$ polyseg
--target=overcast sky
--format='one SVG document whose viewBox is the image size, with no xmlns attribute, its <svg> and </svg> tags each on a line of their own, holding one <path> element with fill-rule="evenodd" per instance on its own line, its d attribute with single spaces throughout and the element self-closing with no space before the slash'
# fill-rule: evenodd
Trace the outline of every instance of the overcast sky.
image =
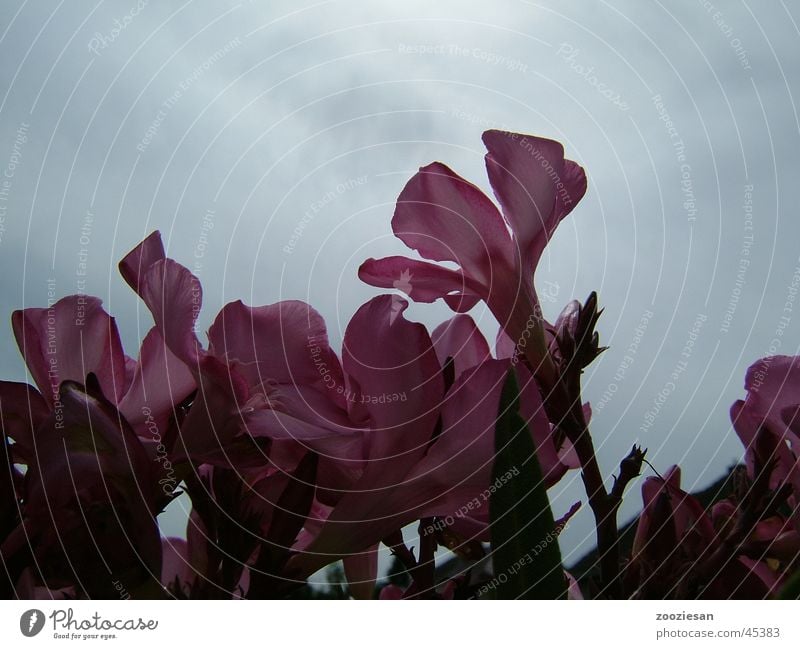
<svg viewBox="0 0 800 649">
<path fill-rule="evenodd" d="M 592 430 L 607 475 L 635 441 L 645 446 L 659 471 L 679 462 L 687 489 L 705 487 L 741 456 L 742 449 L 729 424 L 728 407 L 742 392 L 744 370 L 767 353 L 798 353 L 800 304 L 784 309 L 800 262 L 800 225 L 797 219 L 800 133 L 795 97 L 799 84 L 800 2 L 606 2 L 294 2 L 24 2 L 4 0 L 0 8 L 0 181 L 0 267 L 2 271 L 0 368 L 5 379 L 25 379 L 8 319 L 13 308 L 46 305 L 49 278 L 55 278 L 58 296 L 78 292 L 85 263 L 85 291 L 100 296 L 118 320 L 127 352 L 133 356 L 150 319 L 115 270 L 121 256 L 154 228 L 162 230 L 169 254 L 199 275 L 205 290 L 204 329 L 225 302 L 239 298 L 256 305 L 293 297 L 308 300 L 324 315 L 337 348 L 349 318 L 376 290 L 359 282 L 355 272 L 362 259 L 408 252 L 389 230 L 393 204 L 404 183 L 419 166 L 438 159 L 488 191 L 480 133 L 495 126 L 559 139 L 587 172 L 590 189 L 549 246 L 536 278 L 546 315 L 552 318 L 569 299 L 597 290 L 605 310 L 600 325 L 602 341 L 612 347 L 586 374 L 585 397 L 595 404 Z M 584 507 L 565 532 L 561 543 L 568 562 L 593 544 L 590 512 Z M 583 493 L 577 474 L 552 490 L 557 517 Z M 434 326 L 450 314 L 444 305 L 413 305 L 406 315 Z M 492 339 L 497 325 L 477 307 L 473 315 Z M 641 507 L 638 484 L 626 501 L 624 519 Z"/>
</svg>

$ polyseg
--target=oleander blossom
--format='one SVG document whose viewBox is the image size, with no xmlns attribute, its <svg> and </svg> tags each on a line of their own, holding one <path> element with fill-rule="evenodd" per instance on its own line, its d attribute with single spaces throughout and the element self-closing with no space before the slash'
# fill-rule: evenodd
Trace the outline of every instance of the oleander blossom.
<svg viewBox="0 0 800 649">
<path fill-rule="evenodd" d="M 144 337 L 137 361 L 124 354 L 114 319 L 103 308 L 100 300 L 91 296 L 75 295 L 62 298 L 47 308 L 29 308 L 13 312 L 12 325 L 19 348 L 36 386 L 0 380 L 0 414 L 7 460 L 2 491 L 3 522 L 0 528 L 0 553 L 20 591 L 30 596 L 61 597 L 84 593 L 98 598 L 116 593 L 107 574 L 97 569 L 98 561 L 126 576 L 129 589 L 146 588 L 152 573 L 160 568 L 161 552 L 156 517 L 171 500 L 178 481 L 166 450 L 182 412 L 181 403 L 196 389 L 188 368 L 172 356 L 155 328 Z M 31 552 L 34 565 L 26 567 L 21 558 Z M 16 466 L 27 467 L 24 476 Z"/>
<path fill-rule="evenodd" d="M 779 488 L 784 485 L 792 490 L 796 530 L 800 531 L 797 507 L 800 502 L 800 357 L 774 356 L 761 359 L 748 368 L 745 379 L 746 399 L 735 402 L 731 409 L 731 418 L 736 432 L 745 447 L 746 466 L 751 479 L 756 479 L 760 467 L 771 466 L 770 488 Z"/>
<path fill-rule="evenodd" d="M 628 587 L 635 596 L 646 598 L 678 597 L 763 598 L 777 594 L 790 575 L 800 553 L 800 534 L 798 528 L 798 498 L 800 494 L 800 474 L 797 415 L 800 410 L 800 357 L 777 356 L 761 359 L 748 368 L 745 379 L 746 399 L 735 401 L 730 410 L 734 429 L 745 447 L 745 466 L 734 471 L 731 494 L 706 507 L 680 488 L 680 469 L 672 466 L 663 477 L 648 477 L 642 488 L 644 508 L 638 522 L 630 563 L 625 570 Z"/>
<path fill-rule="evenodd" d="M 359 277 L 369 284 L 384 288 L 400 288 L 416 301 L 431 302 L 441 298 L 456 312 L 467 312 L 482 299 L 544 383 L 552 385 L 556 379 L 556 370 L 548 354 L 539 304 L 533 281 L 534 272 L 545 247 L 562 219 L 568 215 L 586 192 L 586 177 L 580 165 L 564 158 L 563 146 L 558 142 L 534 136 L 489 129 L 482 135 L 487 151 L 485 161 L 489 180 L 500 206 L 500 211 L 483 192 L 439 161 L 427 165 L 411 178 L 399 196 L 392 221 L 393 234 L 423 257 L 434 262 L 453 262 L 459 270 L 432 263 L 399 256 L 366 260 L 359 270 Z"/>
<path fill-rule="evenodd" d="M 642 487 L 644 506 L 637 525 L 630 564 L 626 565 L 626 579 L 631 598 L 664 599 L 729 598 L 760 599 L 775 595 L 783 585 L 787 542 L 774 542 L 787 528 L 785 519 L 779 515 L 753 517 L 754 504 L 761 512 L 763 503 L 754 502 L 753 490 L 718 501 L 711 509 L 706 509 L 695 497 L 680 489 L 680 468 L 673 466 L 662 476 L 646 478 Z"/>
<path fill-rule="evenodd" d="M 634 445 L 611 480 L 600 468 L 588 427 L 592 409 L 581 398 L 581 374 L 603 351 L 596 328 L 601 312 L 596 294 L 567 304 L 552 326 L 543 320 L 532 279 L 546 243 L 586 190 L 586 176 L 555 141 L 510 132 L 486 131 L 486 169 L 499 206 L 440 162 L 425 166 L 407 183 L 398 200 L 392 224 L 395 234 L 427 261 L 395 257 L 364 262 L 358 275 L 370 284 L 399 291 L 422 303 L 442 299 L 457 313 L 431 330 L 408 317 L 408 301 L 397 294 L 376 295 L 358 308 L 347 323 L 340 351 L 333 349 L 323 315 L 299 299 L 252 307 L 237 300 L 224 305 L 205 334 L 196 331 L 204 297 L 199 278 L 166 254 L 159 232 L 153 232 L 120 260 L 119 271 L 154 319 L 135 360 L 124 353 L 115 321 L 94 296 L 66 296 L 47 307 L 15 310 L 10 322 L 33 384 L 0 381 L 0 594 L 6 598 L 278 598 L 315 595 L 306 582 L 323 568 L 342 565 L 341 597 L 390 599 L 553 598 L 773 598 L 797 591 L 800 550 L 800 357 L 778 356 L 761 359 L 746 371 L 745 396 L 730 407 L 732 425 L 744 446 L 744 458 L 713 496 L 685 492 L 678 466 L 645 479 L 632 548 L 616 520 L 626 489 L 642 472 L 646 451 Z M 572 469 L 579 469 L 597 530 L 597 566 L 565 565 L 558 541 L 581 502 L 556 519 L 547 492 Z M 191 505 L 184 535 L 164 537 L 159 518 L 181 494 Z M 500 324 L 493 350 L 467 310 L 483 300 Z M 382 551 L 393 555 L 393 575 L 381 579 L 377 562 Z"/>
<path fill-rule="evenodd" d="M 411 522 L 436 516 L 450 517 L 489 487 L 499 393 L 511 360 L 492 358 L 486 342 L 470 317 L 461 314 L 435 330 L 433 340 L 424 326 L 405 319 L 406 302 L 388 294 L 371 299 L 356 312 L 345 331 L 341 361 L 330 346 L 322 317 L 303 302 L 287 301 L 262 307 L 249 307 L 237 301 L 223 307 L 208 332 L 208 347 L 202 346 L 193 329 L 203 299 L 199 280 L 181 265 L 166 257 L 158 233 L 152 234 L 120 262 L 122 274 L 151 310 L 158 330 L 172 354 L 190 368 L 199 389 L 182 423 L 172 454 L 173 460 L 200 462 L 214 467 L 205 479 L 212 485 L 222 470 L 235 467 L 246 475 L 245 484 L 278 498 L 286 477 L 314 459 L 306 479 L 316 487 L 294 519 L 305 522 L 282 539 L 285 551 L 265 568 L 275 573 L 292 552 L 291 574 L 303 577 L 341 557 L 351 583 L 373 583 L 377 576 L 376 545 Z M 535 382 L 527 369 L 519 366 L 523 408 L 548 485 L 554 484 L 574 463 L 558 454 Z M 451 533 L 469 540 L 487 540 L 488 508 L 455 518 Z M 247 567 L 231 574 L 247 575 L 251 587 L 266 587 L 253 571 L 265 572 L 256 543 L 235 551 Z M 274 509 L 253 503 L 249 511 L 262 511 L 261 525 L 247 524 L 255 535 L 267 535 Z M 445 395 L 444 374 L 448 359 L 453 359 L 453 382 Z M 195 518 L 189 524 L 206 536 L 212 523 Z M 229 575 L 224 588 L 232 593 L 240 582 Z M 194 498 L 204 498 L 199 484 L 189 488 Z M 170 561 L 181 556 L 181 544 L 177 544 Z"/>
</svg>

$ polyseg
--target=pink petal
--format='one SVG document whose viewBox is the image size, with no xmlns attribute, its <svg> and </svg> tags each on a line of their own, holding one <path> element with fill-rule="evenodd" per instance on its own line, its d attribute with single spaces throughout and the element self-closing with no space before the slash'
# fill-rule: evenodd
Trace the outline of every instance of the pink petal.
<svg viewBox="0 0 800 649">
<path fill-rule="evenodd" d="M 181 425 L 180 438 L 173 460 L 178 461 L 188 458 L 223 466 L 238 462 L 248 466 L 270 464 L 285 470 L 292 470 L 307 449 L 312 449 L 326 458 L 334 458 L 339 461 L 351 460 L 354 468 L 360 467 L 362 455 L 361 430 L 336 424 L 330 415 L 326 418 L 309 411 L 307 406 L 300 407 L 298 403 L 309 403 L 309 394 L 291 400 L 281 399 L 280 403 L 270 404 L 263 393 L 251 393 L 244 378 L 233 368 L 210 354 L 200 359 L 198 375 L 200 383 L 196 397 L 188 414 Z M 267 440 L 270 444 L 269 459 L 259 449 Z M 284 392 L 291 390 L 293 386 L 284 386 Z"/>
<path fill-rule="evenodd" d="M 586 179 L 581 167 L 564 159 L 563 145 L 555 141 L 533 136 L 489 129 L 483 135 L 483 140 L 488 150 L 485 159 L 489 179 L 495 194 L 503 209 L 503 213 L 515 236 L 524 260 L 523 268 L 532 272 L 544 248 L 561 219 L 574 207 L 586 191 Z"/>
<path fill-rule="evenodd" d="M 481 299 L 477 294 L 458 292 L 459 293 L 448 294 L 443 297 L 443 301 L 456 313 L 466 313 L 476 306 Z"/>
<path fill-rule="evenodd" d="M 371 431 L 366 441 L 365 458 L 369 460 L 361 487 L 395 484 L 408 470 L 424 453 L 433 432 L 443 391 L 441 369 L 428 333 L 423 324 L 409 322 L 403 315 L 408 303 L 394 296 L 384 295 L 370 300 L 357 311 L 346 328 L 343 349 L 343 366 L 358 407 L 370 417 Z"/>
<path fill-rule="evenodd" d="M 717 535 L 710 516 L 706 512 L 704 507 L 692 496 L 680 488 L 680 468 L 674 465 L 667 472 L 663 478 L 653 477 L 646 479 L 642 487 L 644 506 L 637 528 L 633 546 L 633 557 L 648 551 L 648 547 L 659 532 L 661 525 L 672 525 L 674 529 L 674 538 L 679 545 L 689 544 L 687 552 L 690 556 L 698 556 L 716 541 Z M 666 504 L 669 512 L 657 511 L 660 506 Z M 665 548 L 652 548 L 652 550 L 665 550 Z M 668 518 L 663 518 L 668 513 Z"/>
<path fill-rule="evenodd" d="M 69 380 L 84 384 L 89 373 L 96 375 L 106 398 L 117 404 L 125 390 L 125 359 L 114 319 L 103 310 L 102 303 L 98 298 L 82 295 L 73 295 L 61 299 L 49 308 L 30 308 L 12 313 L 12 324 L 19 348 L 38 387 L 47 401 L 52 404 L 61 382 Z"/>
<path fill-rule="evenodd" d="M 310 574 L 340 556 L 360 551 L 385 538 L 392 532 L 422 517 L 438 515 L 444 516 L 457 512 L 466 503 L 481 496 L 489 485 L 494 452 L 494 431 L 500 394 L 508 366 L 508 362 L 488 361 L 471 372 L 467 372 L 459 378 L 448 393 L 442 414 L 443 430 L 426 454 L 403 481 L 383 489 L 351 492 L 345 495 L 331 513 L 316 539 L 308 546 L 307 553 L 294 558 L 293 562 L 299 573 Z"/>
<path fill-rule="evenodd" d="M 223 466 L 235 461 L 264 464 L 268 459 L 257 449 L 266 441 L 270 443 L 269 462 L 285 470 L 291 470 L 299 458 L 309 448 L 324 457 L 351 463 L 346 465 L 348 471 L 356 471 L 361 465 L 363 454 L 362 437 L 363 431 L 351 425 L 344 410 L 318 391 L 308 387 L 273 383 L 250 387 L 240 371 L 245 365 L 236 360 L 227 364 L 211 354 L 206 354 L 199 360 L 197 373 L 199 388 L 193 404 L 181 427 L 181 444 L 175 459 L 188 457 Z M 338 472 L 334 482 L 345 478 Z M 250 452 L 250 457 L 243 457 L 240 452 Z"/>
<path fill-rule="evenodd" d="M 570 160 L 565 159 L 561 179 L 564 185 L 564 191 L 558 190 L 556 194 L 555 213 L 559 222 L 571 212 L 585 195 L 587 188 L 587 180 L 584 169 L 576 163 Z"/>
<path fill-rule="evenodd" d="M 264 382 L 315 387 L 321 392 L 336 396 L 336 387 L 343 387 L 344 382 L 339 361 L 329 345 L 325 322 L 318 312 L 302 301 L 283 301 L 269 306 L 249 307 L 238 300 L 223 307 L 209 331 L 209 352 L 228 361 L 238 361 L 237 369 L 252 387 Z"/>
<path fill-rule="evenodd" d="M 754 476 L 754 448 L 756 436 L 760 425 L 759 417 L 746 408 L 743 399 L 735 402 L 731 407 L 730 416 L 734 429 L 745 448 L 745 455 L 749 476 Z"/>
<path fill-rule="evenodd" d="M 72 542 L 78 542 L 87 529 L 85 515 L 96 507 L 111 507 L 119 514 L 109 525 L 116 535 L 124 533 L 129 544 L 124 547 L 110 546 L 108 538 L 97 537 L 98 551 L 120 558 L 139 557 L 151 571 L 161 571 L 161 547 L 156 520 L 157 503 L 163 495 L 154 477 L 156 469 L 133 431 L 110 403 L 99 395 L 89 395 L 78 383 L 64 382 L 59 393 L 60 407 L 38 429 L 36 435 L 36 456 L 26 475 L 27 486 L 25 516 L 30 525 L 41 533 L 36 542 L 44 553 L 75 531 Z M 65 551 L 79 553 L 82 548 L 66 546 Z"/>
<path fill-rule="evenodd" d="M 163 259 L 152 264 L 140 283 L 141 297 L 153 315 L 154 321 L 170 351 L 190 368 L 196 368 L 202 351 L 195 333 L 195 325 L 202 303 L 202 288 L 198 279 L 184 267 L 170 259 Z"/>
<path fill-rule="evenodd" d="M 637 526 L 633 544 L 632 557 L 636 557 L 647 550 L 651 536 L 658 530 L 654 530 L 657 514 L 658 516 L 658 524 L 662 524 L 661 512 L 656 512 L 659 497 L 666 491 L 666 483 L 661 477 L 648 477 L 643 482 L 641 491 L 643 503 L 643 508 Z M 666 475 L 674 479 L 674 475 L 680 476 L 680 469 L 676 466 L 670 469 Z"/>
<path fill-rule="evenodd" d="M 148 333 L 142 343 L 138 362 L 130 385 L 119 406 L 121 412 L 140 437 L 152 437 L 154 432 L 163 435 L 175 407 L 187 398 L 197 388 L 192 374 L 186 365 L 175 356 L 167 347 L 157 328 L 153 327 Z"/>
<path fill-rule="evenodd" d="M 381 590 L 379 597 L 380 600 L 402 600 L 404 596 L 404 590 L 400 587 L 393 584 L 386 585 Z"/>
<path fill-rule="evenodd" d="M 759 360 L 748 368 L 745 381 L 745 388 L 748 393 L 745 402 L 750 412 L 768 422 L 774 433 L 782 436 L 788 427 L 781 413 L 800 403 L 800 357 L 775 356 Z"/>
<path fill-rule="evenodd" d="M 159 231 L 155 231 L 126 255 L 119 264 L 119 270 L 125 280 L 137 294 L 142 295 L 141 283 L 151 266 L 156 262 L 166 258 L 161 236 Z"/>
<path fill-rule="evenodd" d="M 788 563 L 792 561 L 800 552 L 800 534 L 793 529 L 782 533 L 773 539 L 769 547 L 769 555 L 777 558 Z M 792 521 L 787 521 L 788 525 Z"/>
<path fill-rule="evenodd" d="M 226 365 L 212 356 L 205 356 L 198 360 L 195 376 L 198 383 L 196 396 L 188 413 L 181 426 L 176 460 L 185 459 L 184 454 L 189 457 L 200 457 L 232 441 L 241 431 L 243 416 L 241 410 L 249 394 L 246 382 Z"/>
<path fill-rule="evenodd" d="M 503 209 L 504 216 L 523 247 L 529 246 L 544 229 L 554 207 L 556 190 L 555 183 L 563 167 L 564 151 L 560 143 L 549 139 L 497 130 L 487 130 L 481 137 L 488 151 L 484 158 L 489 179 L 495 194 Z"/>
<path fill-rule="evenodd" d="M 162 561 L 161 584 L 166 587 L 172 585 L 177 578 L 181 586 L 189 584 L 194 580 L 195 574 L 189 562 L 187 542 L 183 539 L 172 537 L 167 538 L 162 538 Z"/>
<path fill-rule="evenodd" d="M 564 570 L 564 574 L 568 584 L 568 589 L 567 596 L 568 600 L 584 600 L 580 587 L 576 579 L 568 572 Z"/>
<path fill-rule="evenodd" d="M 493 203 L 475 186 L 459 176 L 443 164 L 435 162 L 423 168 L 409 180 L 399 197 L 392 222 L 393 231 L 405 244 L 430 260 L 455 262 L 464 270 L 466 275 L 489 287 L 493 281 L 500 281 L 505 270 L 513 267 L 513 252 L 509 235 L 502 218 Z"/>
<path fill-rule="evenodd" d="M 27 460 L 33 459 L 34 437 L 35 431 L 49 415 L 50 409 L 40 393 L 28 384 L 4 381 L 0 381 L 0 422 L 2 426 L 2 431 L 16 443 L 14 448 L 15 452 Z"/>
<path fill-rule="evenodd" d="M 503 327 L 501 326 L 498 331 L 495 342 L 495 354 L 498 359 L 512 359 L 515 355 L 517 346 L 516 342 L 512 340 Z"/>
<path fill-rule="evenodd" d="M 751 401 L 739 401 L 734 403 L 731 408 L 731 419 L 734 429 L 745 448 L 745 459 L 750 477 L 754 479 L 757 463 L 757 456 L 762 455 L 765 450 L 768 457 L 772 457 L 775 461 L 773 472 L 770 478 L 770 488 L 776 488 L 788 479 L 792 480 L 796 486 L 800 486 L 798 481 L 800 477 L 796 465 L 796 459 L 790 448 L 781 441 L 781 429 L 775 430 L 774 425 L 765 427 L 764 415 L 758 412 L 758 404 Z M 762 466 L 767 458 L 761 457 Z M 766 444 L 768 448 L 762 449 L 762 444 Z"/>
<path fill-rule="evenodd" d="M 365 261 L 359 269 L 359 278 L 366 283 L 381 288 L 394 288 L 402 291 L 415 301 L 429 303 L 441 298 L 445 299 L 450 307 L 459 312 L 469 311 L 481 298 L 483 290 L 482 286 L 459 271 L 448 269 L 438 265 L 399 256 L 394 256 L 377 260 L 371 258 Z"/>
<path fill-rule="evenodd" d="M 355 600 L 373 599 L 374 592 L 378 569 L 378 543 L 363 552 L 348 555 L 343 558 L 343 565 L 350 592 Z"/>
<path fill-rule="evenodd" d="M 307 416 L 297 416 L 269 408 L 261 408 L 253 410 L 246 409 L 237 417 L 241 423 L 241 429 L 251 436 L 267 438 L 277 445 L 276 450 L 284 448 L 278 444 L 285 442 L 292 448 L 299 445 L 304 448 L 313 450 L 325 457 L 343 461 L 348 460 L 360 463 L 362 452 L 362 431 L 331 426 L 326 423 L 311 422 Z M 280 466 L 284 466 L 272 452 L 269 457 Z"/>
<path fill-rule="evenodd" d="M 334 402 L 327 391 L 321 392 L 313 387 L 302 385 L 278 384 L 265 385 L 255 388 L 251 393 L 257 394 L 251 398 L 250 403 L 255 404 L 263 393 L 265 402 L 265 408 L 254 408 L 254 412 L 266 409 L 288 415 L 306 422 L 314 426 L 329 429 L 330 433 L 345 434 L 361 433 L 364 429 L 355 427 L 348 417 L 347 410 L 339 406 L 340 400 Z M 343 390 L 341 402 L 343 403 L 346 395 Z M 240 370 L 237 364 L 236 371 Z"/>
<path fill-rule="evenodd" d="M 452 358 L 455 366 L 455 376 L 457 377 L 465 370 L 475 366 L 486 360 L 491 359 L 491 354 L 488 344 L 472 318 L 467 315 L 459 314 L 438 326 L 432 333 L 432 339 L 439 361 L 442 367 L 448 358 Z"/>
<path fill-rule="evenodd" d="M 424 516 L 449 514 L 467 501 L 483 492 L 489 486 L 494 458 L 494 435 L 500 396 L 508 368 L 508 362 L 491 360 L 462 375 L 448 393 L 442 411 L 442 432 L 423 459 L 408 477 L 404 486 L 416 491 L 415 480 L 425 490 L 417 498 L 434 499 L 434 503 L 424 503 Z"/>
</svg>

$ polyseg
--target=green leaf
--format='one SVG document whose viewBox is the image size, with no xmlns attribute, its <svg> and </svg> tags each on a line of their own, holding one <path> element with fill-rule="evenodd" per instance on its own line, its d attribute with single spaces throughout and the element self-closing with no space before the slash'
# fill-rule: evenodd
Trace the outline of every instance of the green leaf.
<svg viewBox="0 0 800 649">
<path fill-rule="evenodd" d="M 510 369 L 503 388 L 495 432 L 495 454 L 490 492 L 491 542 L 495 578 L 493 582 L 498 599 L 556 599 L 566 597 L 566 584 L 553 516 L 532 438 L 525 423 L 519 414 L 519 394 L 513 368 Z"/>
<path fill-rule="evenodd" d="M 800 571 L 798 571 L 786 582 L 779 595 L 779 599 L 794 600 L 800 599 Z"/>
</svg>

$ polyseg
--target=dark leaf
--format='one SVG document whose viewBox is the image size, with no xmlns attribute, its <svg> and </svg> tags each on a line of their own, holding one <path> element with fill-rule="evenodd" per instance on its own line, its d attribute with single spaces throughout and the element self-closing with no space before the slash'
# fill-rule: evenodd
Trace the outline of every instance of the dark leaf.
<svg viewBox="0 0 800 649">
<path fill-rule="evenodd" d="M 562 599 L 566 593 L 566 585 L 557 538 L 558 534 L 531 436 L 518 411 L 518 390 L 513 370 L 508 375 L 502 392 L 495 434 L 495 454 L 490 502 L 492 552 L 497 596 L 501 599 Z"/>
</svg>

